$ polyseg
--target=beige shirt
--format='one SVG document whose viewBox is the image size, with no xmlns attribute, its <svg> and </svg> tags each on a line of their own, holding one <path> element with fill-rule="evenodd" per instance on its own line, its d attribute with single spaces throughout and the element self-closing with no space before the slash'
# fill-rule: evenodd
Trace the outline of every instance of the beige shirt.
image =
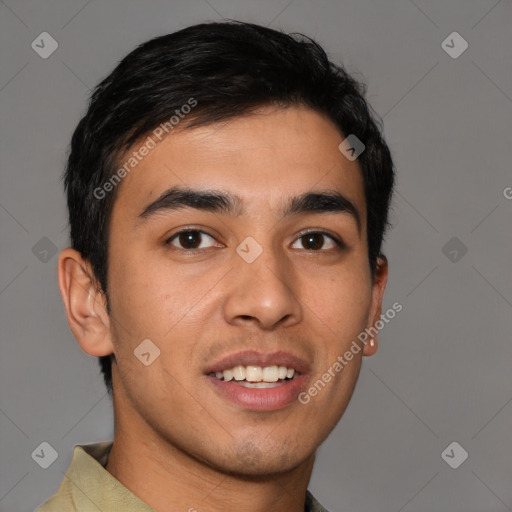
<svg viewBox="0 0 512 512">
<path fill-rule="evenodd" d="M 124 486 L 105 469 L 113 442 L 105 442 L 86 445 L 77 445 L 74 449 L 73 459 L 57 492 L 37 509 L 36 512 L 157 512 Z M 307 491 L 304 512 L 329 512 L 320 505 L 309 491 Z"/>
</svg>

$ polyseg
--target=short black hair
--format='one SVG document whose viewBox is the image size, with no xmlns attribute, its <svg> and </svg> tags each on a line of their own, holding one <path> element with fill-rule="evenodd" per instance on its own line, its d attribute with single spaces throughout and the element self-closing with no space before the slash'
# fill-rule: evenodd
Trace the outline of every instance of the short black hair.
<svg viewBox="0 0 512 512">
<path fill-rule="evenodd" d="M 264 106 L 286 107 L 294 105 L 307 106 L 327 116 L 345 136 L 353 133 L 366 147 L 358 159 L 363 176 L 367 213 L 368 262 L 373 280 L 385 232 L 389 224 L 388 213 L 394 181 L 394 168 L 390 152 L 381 133 L 382 123 L 365 99 L 366 85 L 348 74 L 344 68 L 331 62 L 320 45 L 304 34 L 288 34 L 254 24 L 229 20 L 198 24 L 145 42 L 124 57 L 112 72 L 96 86 L 90 98 L 87 111 L 74 131 L 64 177 L 69 215 L 71 244 L 91 265 L 96 280 L 105 296 L 109 313 L 107 272 L 108 260 L 109 222 L 118 187 L 105 187 L 105 183 L 119 175 L 119 157 L 143 137 L 165 122 L 168 130 L 172 129 L 172 117 L 185 110 L 182 106 L 194 104 L 194 108 L 180 123 L 180 129 L 187 129 L 249 114 Z M 111 362 L 114 355 L 99 357 L 107 391 L 112 392 Z"/>
</svg>

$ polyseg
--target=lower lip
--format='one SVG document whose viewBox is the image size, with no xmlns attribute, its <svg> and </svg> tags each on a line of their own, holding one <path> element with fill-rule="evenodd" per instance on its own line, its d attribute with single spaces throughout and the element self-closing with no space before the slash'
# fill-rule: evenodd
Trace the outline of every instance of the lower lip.
<svg viewBox="0 0 512 512">
<path fill-rule="evenodd" d="M 289 405 L 298 399 L 298 395 L 306 385 L 309 376 L 303 374 L 276 387 L 270 388 L 249 388 L 236 384 L 235 381 L 221 381 L 215 377 L 205 376 L 208 380 L 223 397 L 227 398 L 237 405 L 248 410 L 259 411 L 272 411 L 281 409 Z"/>
</svg>

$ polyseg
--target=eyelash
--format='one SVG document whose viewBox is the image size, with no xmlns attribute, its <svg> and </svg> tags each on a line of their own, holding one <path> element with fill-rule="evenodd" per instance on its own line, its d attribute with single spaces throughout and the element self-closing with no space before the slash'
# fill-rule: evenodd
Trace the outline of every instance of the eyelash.
<svg viewBox="0 0 512 512">
<path fill-rule="evenodd" d="M 319 230 L 321 231 L 308 231 L 300 233 L 296 240 L 298 240 L 303 237 L 307 235 L 314 234 L 319 234 L 325 236 L 329 238 L 334 242 L 336 246 L 336 250 L 341 250 L 346 248 L 345 244 L 334 236 L 328 232 Z M 200 233 L 208 236 L 213 239 L 216 238 L 204 231 L 197 229 L 192 229 L 188 228 L 180 231 L 172 235 L 165 243 L 167 245 L 171 245 L 171 242 L 182 234 L 191 233 Z M 193 249 L 183 249 L 178 247 L 172 246 L 173 250 L 176 250 L 190 253 L 193 252 L 199 252 L 211 248 Z M 311 249 L 308 251 L 315 252 L 327 252 L 330 250 L 321 249 L 317 250 Z"/>
</svg>

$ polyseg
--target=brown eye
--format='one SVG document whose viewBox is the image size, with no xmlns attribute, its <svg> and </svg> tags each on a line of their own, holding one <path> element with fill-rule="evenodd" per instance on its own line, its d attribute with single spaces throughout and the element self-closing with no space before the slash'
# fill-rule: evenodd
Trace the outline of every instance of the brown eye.
<svg viewBox="0 0 512 512">
<path fill-rule="evenodd" d="M 297 240 L 300 241 L 303 249 L 314 251 L 326 250 L 336 248 L 343 248 L 343 243 L 335 238 L 331 235 L 327 233 L 323 232 L 311 232 L 301 235 Z M 325 241 L 327 238 L 330 242 L 326 246 Z"/>
<path fill-rule="evenodd" d="M 211 236 L 206 233 L 202 231 L 196 230 L 184 230 L 177 233 L 167 240 L 167 244 L 171 245 L 180 249 L 187 250 L 201 249 L 203 248 L 210 247 L 213 245 L 200 247 L 204 237 L 208 237 L 212 241 L 214 240 Z M 177 245 L 175 241 L 181 245 Z"/>
</svg>

